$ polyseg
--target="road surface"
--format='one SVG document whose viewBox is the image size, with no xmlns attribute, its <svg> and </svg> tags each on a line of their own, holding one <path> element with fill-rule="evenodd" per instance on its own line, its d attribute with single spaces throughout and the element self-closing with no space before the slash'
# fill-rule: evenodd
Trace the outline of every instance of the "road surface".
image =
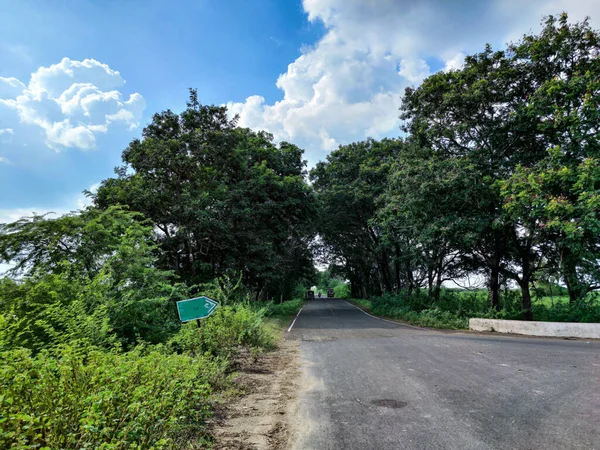
<svg viewBox="0 0 600 450">
<path fill-rule="evenodd" d="M 287 338 L 300 340 L 303 371 L 303 388 L 298 395 L 297 434 L 291 447 L 298 450 L 461 449 L 600 449 L 600 341 L 529 338 L 426 330 L 388 322 L 370 317 L 344 300 L 318 299 L 308 303 L 300 313 Z"/>
</svg>

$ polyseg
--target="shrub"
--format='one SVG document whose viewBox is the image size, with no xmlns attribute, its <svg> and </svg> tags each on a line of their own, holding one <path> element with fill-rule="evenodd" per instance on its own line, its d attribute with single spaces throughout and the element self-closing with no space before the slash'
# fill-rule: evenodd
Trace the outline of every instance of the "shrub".
<svg viewBox="0 0 600 450">
<path fill-rule="evenodd" d="M 501 293 L 499 310 L 491 309 L 488 302 L 487 291 L 460 291 L 443 288 L 437 301 L 428 296 L 426 290 L 404 291 L 393 294 L 387 293 L 379 297 L 375 297 L 370 300 L 353 300 L 357 303 L 376 314 L 409 322 L 413 324 L 430 327 L 463 329 L 468 327 L 468 319 L 472 317 L 518 320 L 522 318 L 522 308 L 520 292 L 515 290 L 506 290 Z M 534 320 L 565 322 L 600 322 L 600 303 L 597 296 L 590 294 L 586 299 L 574 305 L 569 305 L 568 298 L 560 297 L 545 297 L 535 301 L 532 308 Z"/>
<path fill-rule="evenodd" d="M 205 421 L 210 414 L 211 381 L 222 377 L 226 366 L 225 360 L 167 353 L 160 346 L 154 348 L 138 347 L 126 353 L 100 351 L 92 348 L 73 345 L 62 345 L 53 353 L 45 351 L 34 357 L 29 350 L 21 349 L 2 352 L 3 365 L 0 369 L 0 448 L 52 448 L 71 449 L 92 448 L 111 449 L 180 448 L 205 440 Z"/>
<path fill-rule="evenodd" d="M 294 300 L 286 301 L 282 303 L 270 303 L 266 308 L 265 315 L 268 317 L 287 317 L 295 315 L 299 311 L 303 304 L 303 299 L 296 299 Z"/>
<path fill-rule="evenodd" d="M 350 296 L 350 290 L 349 286 L 345 283 L 337 284 L 334 288 L 334 294 L 336 298 L 349 298 Z"/>
<path fill-rule="evenodd" d="M 91 344 L 98 346 L 111 346 L 114 342 L 109 322 L 108 312 L 105 306 L 101 304 L 90 310 L 82 299 L 80 293 L 84 288 L 77 280 L 70 280 L 65 274 L 49 274 L 42 277 L 25 279 L 18 282 L 7 278 L 0 280 L 0 311 L 3 317 L 0 333 L 0 351 L 20 347 L 30 348 L 35 352 L 74 340 L 86 340 Z"/>
<path fill-rule="evenodd" d="M 209 318 L 202 320 L 200 330 L 195 322 L 190 322 L 181 327 L 180 331 L 170 339 L 169 345 L 174 351 L 188 353 L 194 355 L 209 353 L 215 356 L 229 356 L 235 354 L 240 346 L 270 348 L 274 347 L 274 337 L 263 325 L 264 309 L 253 309 L 247 304 L 237 304 L 237 305 L 219 307 Z"/>
</svg>

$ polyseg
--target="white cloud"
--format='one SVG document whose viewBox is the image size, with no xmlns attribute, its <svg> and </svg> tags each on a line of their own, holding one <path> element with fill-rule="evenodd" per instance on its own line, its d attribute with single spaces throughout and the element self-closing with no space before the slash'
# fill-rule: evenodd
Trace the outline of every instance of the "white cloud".
<svg viewBox="0 0 600 450">
<path fill-rule="evenodd" d="M 10 164 L 10 160 L 8 158 L 0 156 L 0 164 Z"/>
<path fill-rule="evenodd" d="M 400 64 L 399 75 L 407 79 L 410 83 L 414 84 L 418 84 L 425 78 L 430 74 L 430 69 L 428 65 L 425 60 L 419 59 L 401 59 Z"/>
<path fill-rule="evenodd" d="M 57 151 L 69 147 L 87 150 L 95 147 L 97 134 L 107 133 L 110 126 L 122 124 L 129 128 L 138 127 L 145 105 L 145 99 L 137 92 L 125 99 L 119 90 L 126 84 L 118 71 L 113 70 L 107 65 L 92 59 L 77 61 L 64 58 L 60 63 L 40 68 L 32 74 L 27 85 L 16 78 L 0 78 L 0 125 L 10 124 L 15 140 L 25 143 L 32 139 L 37 141 L 41 137 L 47 146 Z"/>
<path fill-rule="evenodd" d="M 445 59 L 445 65 L 443 69 L 444 71 L 457 70 L 462 68 L 464 64 L 464 61 L 466 56 L 463 52 L 459 52 L 452 57 L 448 59 Z"/>
<path fill-rule="evenodd" d="M 0 277 L 3 275 L 15 265 L 12 264 L 8 264 L 0 263 Z"/>
<path fill-rule="evenodd" d="M 405 87 L 417 84 L 430 73 L 429 60 L 440 60 L 443 71 L 460 68 L 466 54 L 482 50 L 488 41 L 497 48 L 533 29 L 538 29 L 542 16 L 568 10 L 573 20 L 581 20 L 585 14 L 600 17 L 600 1 L 596 0 L 495 0 L 488 2 L 466 0 L 461 5 L 443 0 L 303 0 L 303 7 L 310 21 L 321 21 L 327 30 L 322 39 L 313 46 L 304 48 L 301 54 L 275 82 L 283 94 L 283 99 L 269 105 L 261 95 L 252 95 L 243 102 L 231 102 L 227 104 L 231 114 L 240 114 L 240 125 L 272 132 L 277 140 L 291 140 L 307 149 L 308 162 L 313 164 L 338 145 L 371 136 L 376 138 L 399 134 L 398 110 Z"/>
<path fill-rule="evenodd" d="M 25 84 L 13 77 L 9 78 L 0 77 L 0 99 L 14 99 L 23 92 L 26 88 Z"/>
</svg>

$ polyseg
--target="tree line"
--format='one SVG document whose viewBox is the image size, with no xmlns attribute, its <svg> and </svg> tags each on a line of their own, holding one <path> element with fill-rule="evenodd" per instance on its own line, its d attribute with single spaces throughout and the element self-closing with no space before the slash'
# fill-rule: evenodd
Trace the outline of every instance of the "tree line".
<svg viewBox="0 0 600 450">
<path fill-rule="evenodd" d="M 351 282 L 352 297 L 365 297 L 382 293 L 426 289 L 432 299 L 438 298 L 444 282 L 457 281 L 474 274 L 485 277 L 491 308 L 500 308 L 501 287 L 512 284 L 520 289 L 524 319 L 531 319 L 531 288 L 545 281 L 565 285 L 573 305 L 600 287 L 600 55 L 600 34 L 585 21 L 571 25 L 566 14 L 545 19 L 541 33 L 528 35 L 496 52 L 488 44 L 482 52 L 466 57 L 462 69 L 439 72 L 426 78 L 420 86 L 406 89 L 400 112 L 405 137 L 376 141 L 371 139 L 339 147 L 309 173 L 321 210 L 318 228 L 323 252 L 332 257 L 332 268 Z"/>
<path fill-rule="evenodd" d="M 187 107 L 180 115 L 168 110 L 155 114 L 139 139 L 134 139 L 124 151 L 114 177 L 104 180 L 96 193 L 88 193 L 94 204 L 82 215 L 53 219 L 37 216 L 0 227 L 0 260 L 16 263 L 11 273 L 25 276 L 78 270 L 92 281 L 98 274 L 97 265 L 110 259 L 127 237 L 137 251 L 143 251 L 139 239 L 150 241 L 142 253 L 168 282 L 196 286 L 227 276 L 240 279 L 257 300 L 290 299 L 301 289 L 320 282 L 313 261 L 315 254 L 330 267 L 327 273 L 349 282 L 352 297 L 425 290 L 431 299 L 438 300 L 443 284 L 474 275 L 485 278 L 492 309 L 500 308 L 502 288 L 511 285 L 520 289 L 524 318 L 531 318 L 531 289 L 543 282 L 565 285 L 573 305 L 600 287 L 600 162 L 599 158 L 600 88 L 600 34 L 585 21 L 573 24 L 564 15 L 547 18 L 540 33 L 528 35 L 498 51 L 486 45 L 483 51 L 466 57 L 462 69 L 439 72 L 426 78 L 420 86 L 406 89 L 400 109 L 403 137 L 361 141 L 338 147 L 308 173 L 302 149 L 289 142 L 275 143 L 271 134 L 240 127 L 223 106 L 203 106 L 192 89 Z"/>
</svg>

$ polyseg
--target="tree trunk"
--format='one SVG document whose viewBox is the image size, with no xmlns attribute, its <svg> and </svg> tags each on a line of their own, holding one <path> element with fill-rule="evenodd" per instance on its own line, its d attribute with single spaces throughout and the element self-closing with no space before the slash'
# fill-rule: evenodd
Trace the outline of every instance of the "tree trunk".
<svg viewBox="0 0 600 450">
<path fill-rule="evenodd" d="M 383 286 L 383 287 L 382 291 L 386 290 L 385 291 L 389 292 L 392 290 L 390 277 L 389 274 L 388 264 L 387 259 L 383 253 L 382 258 L 379 262 L 379 269 L 382 276 Z"/>
<path fill-rule="evenodd" d="M 530 281 L 530 265 L 529 256 L 528 252 L 522 256 L 522 268 L 523 272 L 522 277 L 519 281 L 522 297 L 523 319 L 526 320 L 532 320 L 533 318 L 531 306 Z"/>
<path fill-rule="evenodd" d="M 570 305 L 574 305 L 583 293 L 579 281 L 577 277 L 576 266 L 570 250 L 567 246 L 561 249 L 561 267 L 564 281 L 568 291 Z"/>
<path fill-rule="evenodd" d="M 499 298 L 500 285 L 499 281 L 499 277 L 500 271 L 499 262 L 495 256 L 491 269 L 489 283 L 489 293 L 490 307 L 493 309 L 498 310 L 500 305 Z"/>
<path fill-rule="evenodd" d="M 400 255 L 399 245 L 395 245 L 395 258 L 394 262 L 395 270 L 396 288 L 396 292 L 399 292 L 401 289 L 400 267 L 399 259 Z"/>
<path fill-rule="evenodd" d="M 522 279 L 520 284 L 522 296 L 523 318 L 525 320 L 533 320 L 531 305 L 531 296 L 530 292 L 529 285 L 530 284 L 529 279 Z"/>
<path fill-rule="evenodd" d="M 494 247 L 490 269 L 489 290 L 489 294 L 490 308 L 498 310 L 500 307 L 500 284 L 499 280 L 500 274 L 500 267 L 504 250 L 505 236 L 497 230 L 494 230 Z"/>
<path fill-rule="evenodd" d="M 440 298 L 441 288 L 442 284 L 443 266 L 443 257 L 440 257 L 440 260 L 437 267 L 435 281 L 434 298 L 435 302 L 438 302 Z"/>
<path fill-rule="evenodd" d="M 361 287 L 361 298 L 366 299 L 368 298 L 367 289 L 366 291 L 366 286 L 363 284 Z"/>
<path fill-rule="evenodd" d="M 433 274 L 433 270 L 431 266 L 431 264 L 428 268 L 428 294 L 429 298 L 432 298 L 433 294 L 433 282 L 434 278 Z"/>
<path fill-rule="evenodd" d="M 409 293 L 413 293 L 412 292 L 414 288 L 414 281 L 412 269 L 409 262 L 407 262 L 406 265 L 406 273 Z"/>
</svg>

